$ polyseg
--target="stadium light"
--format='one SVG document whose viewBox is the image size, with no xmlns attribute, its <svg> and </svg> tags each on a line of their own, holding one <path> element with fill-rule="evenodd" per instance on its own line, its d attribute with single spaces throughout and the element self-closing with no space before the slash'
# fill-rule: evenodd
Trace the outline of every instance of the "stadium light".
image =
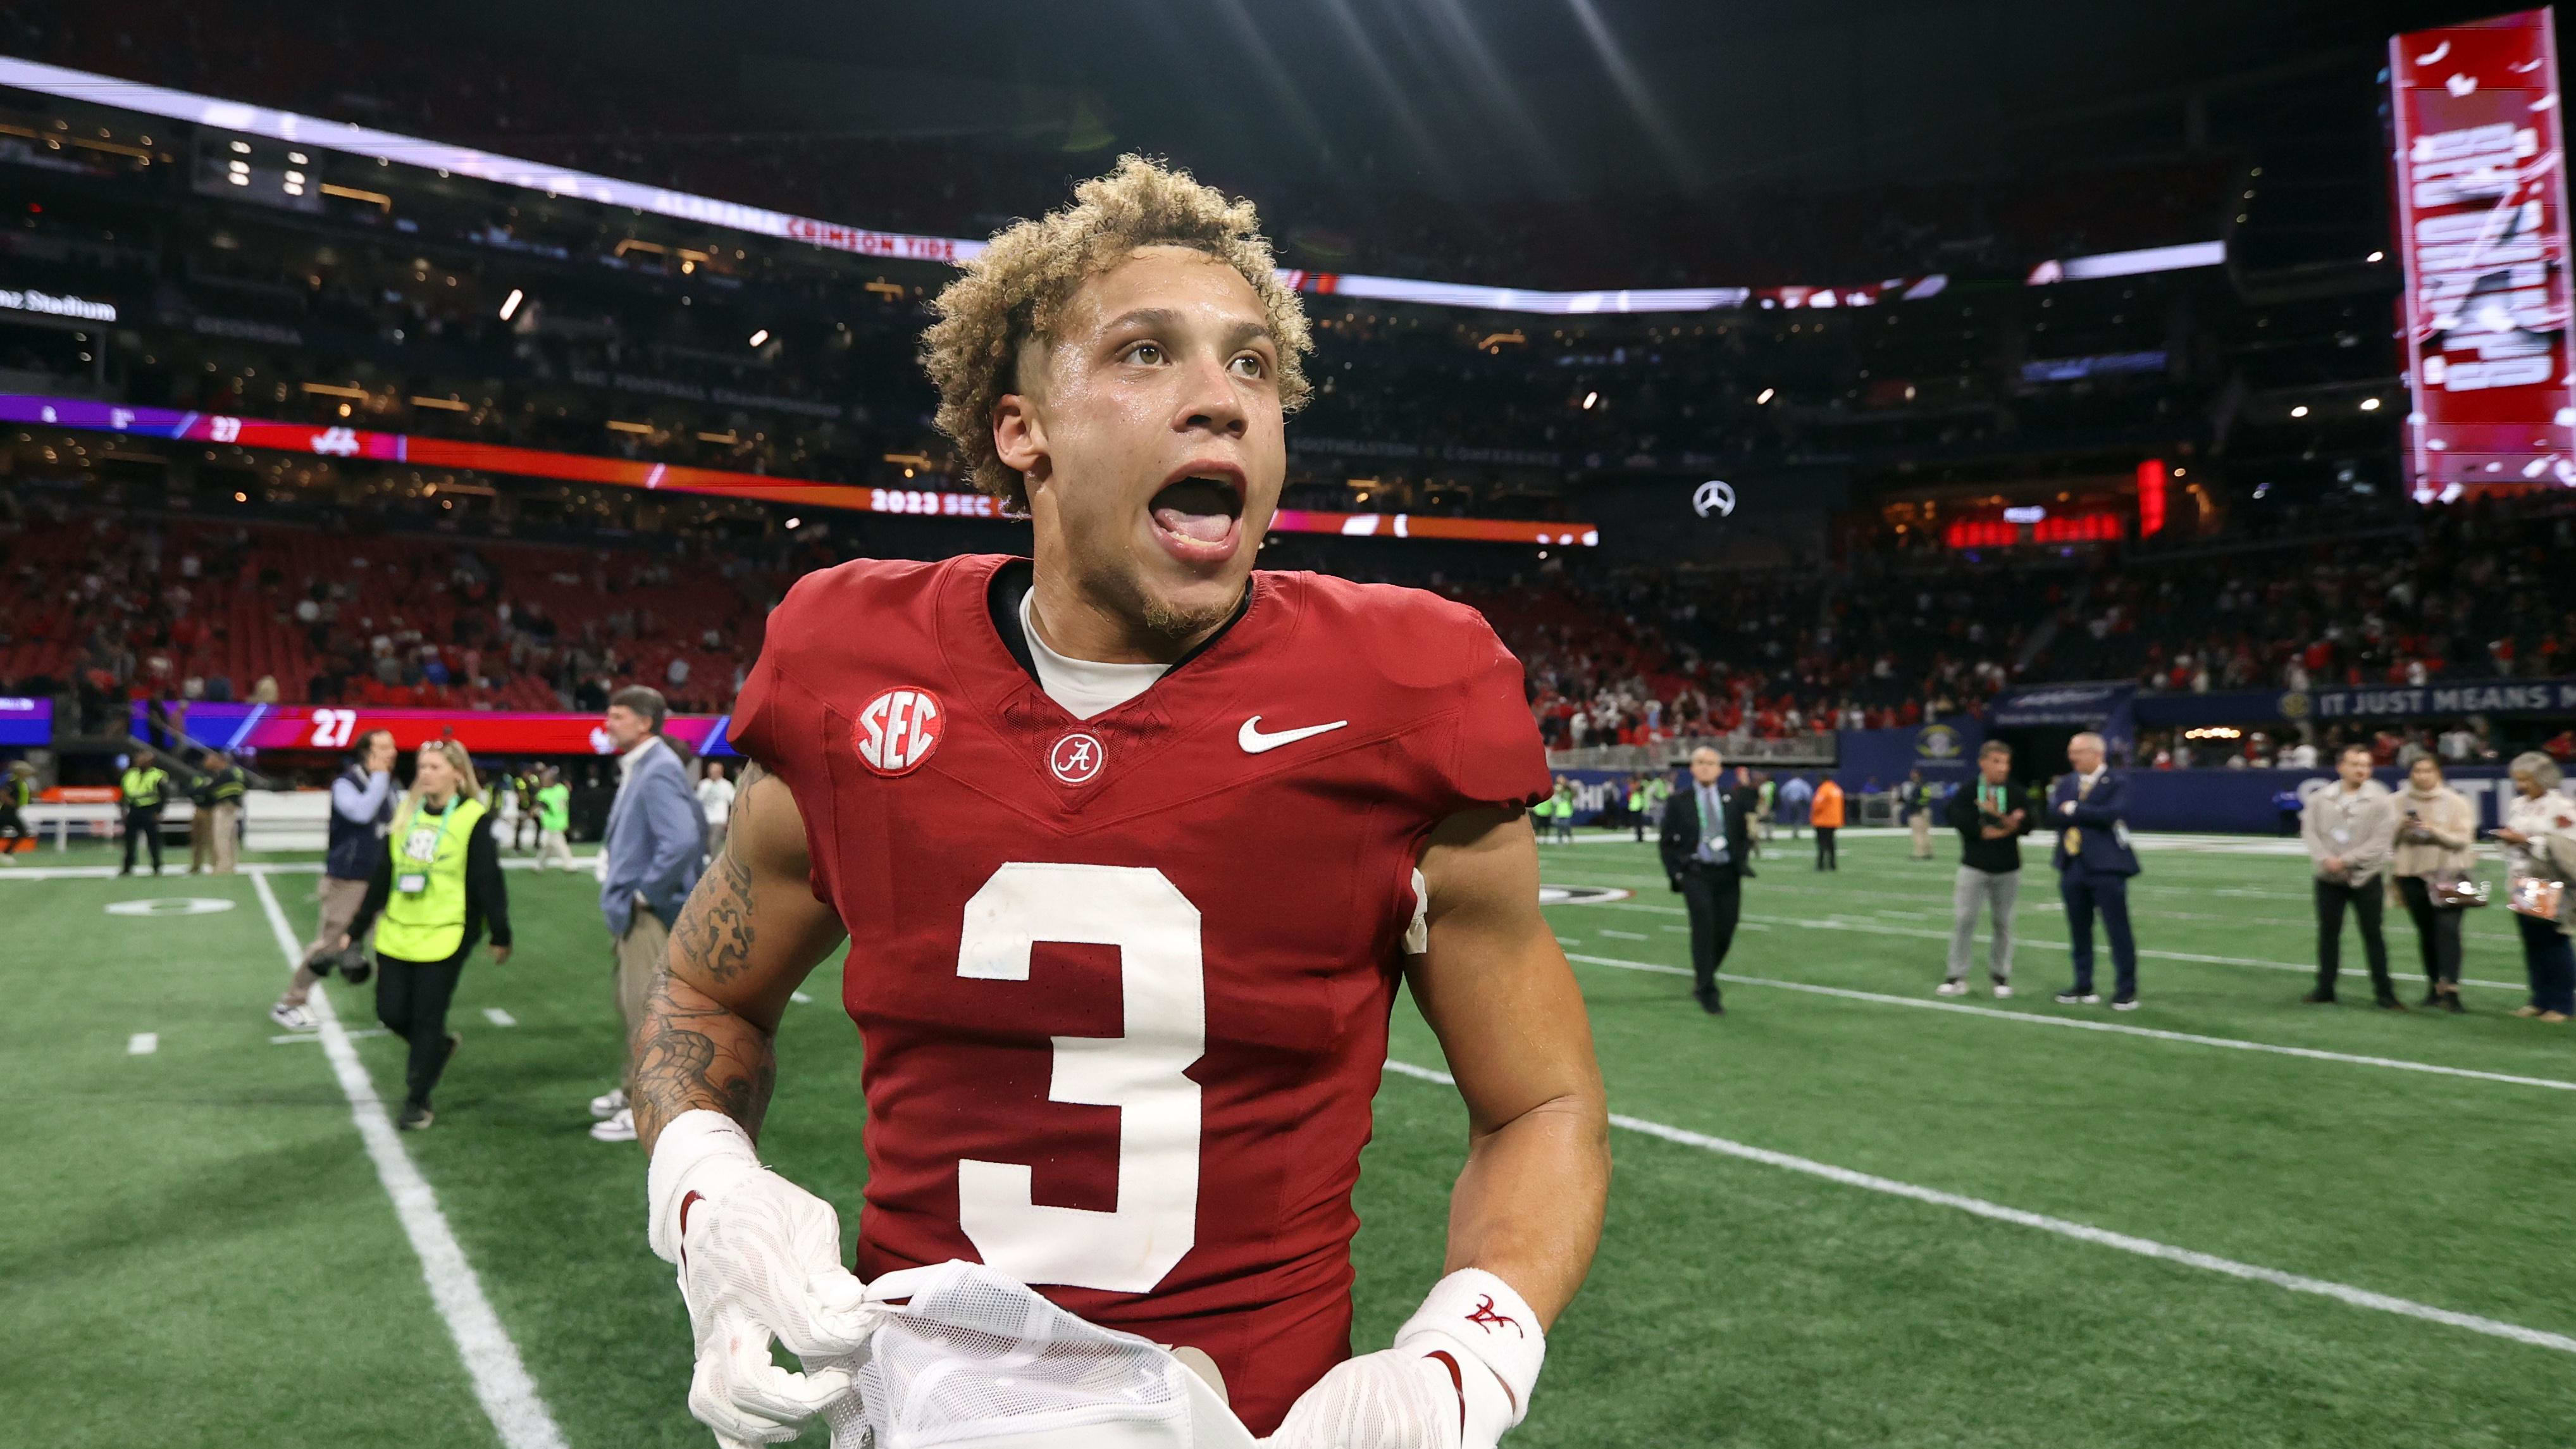
<svg viewBox="0 0 2576 1449">
<path fill-rule="evenodd" d="M 1583 410 L 1589 410 L 1595 407 L 1599 400 L 1599 393 L 1595 391 L 1588 391 L 1582 401 L 1580 405 Z"/>
<path fill-rule="evenodd" d="M 2293 418 L 2303 418 L 2309 415 L 2309 409 L 2306 405 L 2302 404 L 2292 407 L 2289 415 Z"/>
<path fill-rule="evenodd" d="M 500 320 L 509 321 L 524 299 L 523 289 L 513 288 L 500 308 L 499 314 Z"/>
<path fill-rule="evenodd" d="M 801 517 L 791 517 L 785 521 L 784 527 L 791 530 L 801 527 Z"/>
<path fill-rule="evenodd" d="M 756 349 L 765 344 L 771 336 L 769 329 L 763 328 L 752 333 L 748 340 L 748 345 Z"/>
<path fill-rule="evenodd" d="M 2376 411 L 2381 405 L 2381 401 L 2376 397 L 2370 397 L 2363 400 L 2360 404 L 2360 409 L 2365 412 Z"/>
<path fill-rule="evenodd" d="M 1771 387 L 1764 387 L 1755 399 L 1757 405 L 1767 404 L 1775 396 L 1776 390 Z"/>
<path fill-rule="evenodd" d="M 2374 250 L 2365 257 L 2366 262 L 2377 263 L 2383 261 L 2386 254 L 2381 250 Z"/>
</svg>

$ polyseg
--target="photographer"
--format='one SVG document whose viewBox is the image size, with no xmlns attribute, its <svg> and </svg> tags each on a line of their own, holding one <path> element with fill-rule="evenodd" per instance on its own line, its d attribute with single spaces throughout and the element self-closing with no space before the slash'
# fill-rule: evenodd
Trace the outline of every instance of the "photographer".
<svg viewBox="0 0 2576 1449">
<path fill-rule="evenodd" d="M 404 797 L 356 918 L 335 944 L 344 950 L 374 925 L 378 972 L 377 1012 L 386 1027 L 409 1043 L 405 1102 L 396 1124 L 405 1131 L 427 1128 L 434 1120 L 429 1097 L 460 1041 L 445 1024 L 465 960 L 488 928 L 495 964 L 509 960 L 512 940 L 505 880 L 468 754 L 451 739 L 421 745 L 411 791 Z"/>
<path fill-rule="evenodd" d="M 2391 867 L 2392 881 L 2417 933 L 2428 989 L 2423 1003 L 2457 1013 L 2464 1011 L 2459 992 L 2464 907 L 2444 900 L 2468 881 L 2476 863 L 2474 809 L 2462 795 L 2446 786 L 2438 758 L 2418 751 L 2409 762 L 2408 785 L 2397 797 L 2399 817 Z"/>
</svg>

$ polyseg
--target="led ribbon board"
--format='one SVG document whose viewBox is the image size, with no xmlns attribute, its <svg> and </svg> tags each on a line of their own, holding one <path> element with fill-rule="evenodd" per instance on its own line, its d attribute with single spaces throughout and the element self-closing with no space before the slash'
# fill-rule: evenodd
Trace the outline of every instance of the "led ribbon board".
<svg viewBox="0 0 2576 1449">
<path fill-rule="evenodd" d="M 785 505 L 845 511 L 997 519 L 1005 516 L 994 499 L 980 492 L 855 486 L 741 472 L 374 431 L 39 395 L 0 394 L 0 423 L 68 428 L 340 458 L 353 458 L 659 491 L 748 498 Z M 1555 546 L 1597 546 L 1598 530 L 1592 523 L 1443 517 L 1282 509 L 1274 515 L 1270 531 L 1359 537 L 1426 538 Z"/>
</svg>

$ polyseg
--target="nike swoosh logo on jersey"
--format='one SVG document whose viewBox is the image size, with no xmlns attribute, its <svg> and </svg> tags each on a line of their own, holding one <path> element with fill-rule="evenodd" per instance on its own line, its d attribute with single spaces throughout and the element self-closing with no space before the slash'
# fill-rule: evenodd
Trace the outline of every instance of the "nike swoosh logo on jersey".
<svg viewBox="0 0 2576 1449">
<path fill-rule="evenodd" d="M 1339 720 L 1324 724 L 1266 734 L 1258 729 L 1261 716 L 1256 715 L 1246 719 L 1239 730 L 1238 743 L 1247 754 L 1259 754 L 1292 743 L 1345 727 L 1349 721 Z"/>
</svg>

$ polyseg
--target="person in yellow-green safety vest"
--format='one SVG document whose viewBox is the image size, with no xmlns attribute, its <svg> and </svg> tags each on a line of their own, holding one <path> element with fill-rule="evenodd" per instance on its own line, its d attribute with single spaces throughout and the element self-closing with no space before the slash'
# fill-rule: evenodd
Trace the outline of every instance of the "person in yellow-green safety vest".
<svg viewBox="0 0 2576 1449">
<path fill-rule="evenodd" d="M 546 767 L 545 783 L 534 792 L 533 798 L 539 829 L 539 847 L 538 868 L 542 870 L 555 863 L 568 870 L 579 869 L 578 863 L 569 850 L 568 837 L 570 787 L 562 779 L 560 766 Z"/>
<path fill-rule="evenodd" d="M 1574 784 L 1566 777 L 1557 777 L 1554 794 L 1538 803 L 1533 812 L 1549 827 L 1551 839 L 1569 844 L 1573 838 L 1573 819 L 1575 808 Z"/>
<path fill-rule="evenodd" d="M 495 964 L 509 960 L 512 939 L 505 881 L 469 756 L 454 740 L 436 740 L 420 746 L 412 788 L 396 811 L 383 857 L 347 933 L 335 945 L 342 950 L 375 927 L 378 1017 L 389 1031 L 407 1041 L 406 1099 L 396 1124 L 405 1131 L 426 1128 L 435 1120 L 429 1096 L 462 1039 L 445 1022 L 466 958 L 488 929 Z"/>
<path fill-rule="evenodd" d="M 119 780 L 123 810 L 123 861 L 120 876 L 134 873 L 138 840 L 148 846 L 153 875 L 158 876 L 162 869 L 161 810 L 170 783 L 167 773 L 159 767 L 154 752 L 147 748 L 137 751 Z"/>
</svg>

